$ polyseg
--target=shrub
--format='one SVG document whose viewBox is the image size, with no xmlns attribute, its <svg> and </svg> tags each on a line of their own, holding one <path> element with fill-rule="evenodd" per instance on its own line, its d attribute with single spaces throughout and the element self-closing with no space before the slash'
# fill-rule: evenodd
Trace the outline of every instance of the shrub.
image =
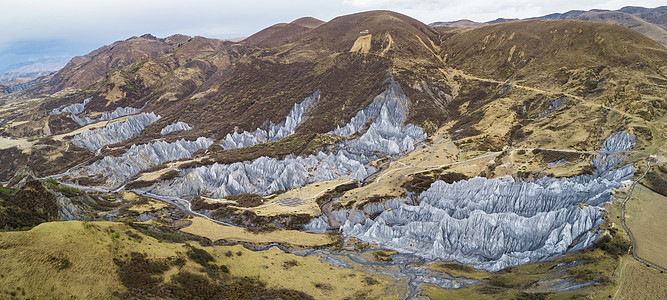
<svg viewBox="0 0 667 300">
<path fill-rule="evenodd" d="M 119 267 L 118 270 L 119 278 L 124 285 L 130 289 L 137 289 L 150 291 L 162 281 L 162 276 L 156 276 L 163 273 L 169 269 L 169 265 L 159 261 L 147 259 L 145 254 L 134 252 L 132 252 L 129 259 L 122 261 L 115 259 L 114 260 Z"/>
<path fill-rule="evenodd" d="M 298 262 L 295 260 L 288 260 L 283 263 L 283 267 L 284 269 L 288 269 L 290 268 L 298 265 Z"/>
<path fill-rule="evenodd" d="M 189 250 L 187 252 L 188 257 L 199 264 L 205 267 L 208 267 L 210 262 L 214 261 L 214 259 L 212 255 L 211 255 L 206 251 L 202 249 L 194 247 L 195 246 L 189 246 Z"/>
<path fill-rule="evenodd" d="M 619 237 L 612 237 L 608 235 L 604 235 L 603 237 L 599 239 L 597 244 L 600 249 L 605 252 L 609 254 L 613 257 L 617 257 L 627 253 L 631 243 L 626 240 Z"/>
<path fill-rule="evenodd" d="M 372 277 L 368 276 L 366 276 L 365 278 L 364 276 L 363 282 L 367 285 L 374 285 L 379 283 L 379 281 Z"/>
<path fill-rule="evenodd" d="M 255 207 L 261 205 L 263 202 L 263 197 L 259 195 L 250 193 L 244 193 L 246 194 L 235 195 L 226 197 L 227 199 L 236 201 L 237 205 L 241 207 Z"/>
</svg>

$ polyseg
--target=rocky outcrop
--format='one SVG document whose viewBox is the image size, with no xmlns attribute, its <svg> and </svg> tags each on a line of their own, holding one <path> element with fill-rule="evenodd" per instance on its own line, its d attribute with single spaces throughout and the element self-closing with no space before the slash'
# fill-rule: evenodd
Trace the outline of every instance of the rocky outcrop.
<svg viewBox="0 0 667 300">
<path fill-rule="evenodd" d="M 78 117 L 72 114 L 71 119 L 81 126 L 85 126 L 85 125 L 101 121 L 105 121 L 114 119 L 129 115 L 138 114 L 141 110 L 141 108 L 123 107 L 118 107 L 112 112 L 103 113 L 99 118 L 82 117 Z"/>
<path fill-rule="evenodd" d="M 82 113 L 84 111 L 85 107 L 90 101 L 93 98 L 91 97 L 85 99 L 82 103 L 78 103 L 70 105 L 61 109 L 53 109 L 50 113 L 50 115 L 55 115 L 63 113 L 70 113 L 74 115 Z"/>
<path fill-rule="evenodd" d="M 384 155 L 414 149 L 414 142 L 425 137 L 422 129 L 411 124 L 403 126 L 409 105 L 409 100 L 396 82 L 392 81 L 386 91 L 376 97 L 369 108 L 359 113 L 353 124 L 345 127 L 357 133 L 359 120 L 370 127 L 359 138 L 343 141 L 335 152 L 321 153 L 304 157 L 290 156 L 284 159 L 264 157 L 251 161 L 228 164 L 215 164 L 181 171 L 181 176 L 170 181 L 160 182 L 150 188 L 156 194 L 179 195 L 208 194 L 215 197 L 222 197 L 233 194 L 250 193 L 267 194 L 316 181 L 324 181 L 342 177 L 346 177 L 361 181 L 376 171 L 368 162 Z M 107 178 L 106 186 L 113 187 L 118 186 L 140 171 L 163 162 L 188 157 L 195 151 L 210 146 L 211 140 L 200 138 L 203 142 L 192 145 L 184 146 L 178 143 L 169 144 L 161 142 L 134 146 L 120 157 L 107 157 L 78 171 L 78 176 L 101 174 Z M 267 130 L 259 129 L 251 133 L 247 132 L 228 135 L 223 143 L 223 147 L 232 148 L 246 146 L 265 141 L 275 141 L 294 133 L 297 126 L 303 122 L 309 112 L 317 103 L 320 96 L 318 91 L 294 106 L 285 120 L 277 124 L 271 124 Z M 156 116 L 143 123 L 121 130 L 119 124 L 96 131 L 86 131 L 74 138 L 78 143 L 89 149 L 98 149 L 111 142 L 109 133 L 115 131 L 122 132 L 117 136 L 127 136 L 134 132 L 139 133 L 146 125 L 160 117 Z M 127 122 L 134 121 L 136 117 L 129 117 Z"/>
<path fill-rule="evenodd" d="M 84 220 L 84 215 L 83 211 L 68 198 L 59 193 L 54 193 L 56 197 L 56 201 L 58 208 L 58 214 L 59 218 L 63 221 L 80 220 Z"/>
<path fill-rule="evenodd" d="M 373 102 L 366 108 L 358 112 L 350 121 L 347 125 L 341 128 L 339 127 L 329 133 L 344 137 L 348 137 L 360 131 L 366 125 L 370 125 L 361 137 L 350 141 L 346 143 L 346 147 L 352 151 L 357 152 L 370 153 L 377 151 L 387 154 L 395 154 L 405 151 L 410 151 L 414 150 L 414 142 L 425 139 L 426 136 L 422 128 L 411 124 L 404 125 L 405 120 L 409 111 L 410 101 L 407 97 L 398 83 L 391 78 L 389 87 L 382 93 L 374 98 Z"/>
<path fill-rule="evenodd" d="M 372 167 L 366 166 L 367 160 L 362 163 L 357 155 L 352 155 L 343 150 L 333 154 L 320 153 L 306 157 L 298 157 L 292 156 L 282 160 L 266 157 L 262 157 L 250 162 L 242 162 L 230 164 L 216 164 L 209 166 L 205 166 L 185 171 L 183 176 L 171 182 L 158 184 L 151 189 L 153 193 L 170 195 L 199 194 L 207 193 L 214 197 L 223 197 L 228 195 L 246 193 L 253 193 L 265 195 L 281 190 L 287 190 L 292 187 L 305 185 L 310 182 L 330 180 L 341 177 L 348 177 L 354 179 L 361 180 L 375 171 Z"/>
<path fill-rule="evenodd" d="M 331 212 L 331 216 L 340 224 L 344 224 L 349 221 L 352 224 L 359 224 L 364 222 L 369 217 L 389 209 L 394 209 L 400 207 L 402 203 L 408 203 L 407 199 L 394 198 L 383 202 L 371 203 L 365 206 L 363 210 L 353 209 L 340 210 Z M 320 217 L 312 219 L 308 224 L 304 225 L 303 230 L 307 232 L 323 234 L 329 229 L 329 222 L 326 215 L 321 215 Z"/>
<path fill-rule="evenodd" d="M 30 82 L 26 82 L 28 83 L 18 84 L 14 84 L 6 86 L 2 85 L 0 85 L 0 90 L 2 90 L 3 94 L 8 94 L 17 92 L 29 89 L 35 86 L 34 85 L 34 84 Z"/>
<path fill-rule="evenodd" d="M 126 140 L 140 133 L 148 125 L 160 119 L 160 116 L 156 115 L 153 113 L 143 113 L 137 116 L 130 117 L 124 122 L 115 121 L 100 129 L 92 130 L 87 129 L 73 137 L 72 142 L 77 146 L 86 148 L 92 151 L 97 151 L 106 145 L 118 143 Z"/>
<path fill-rule="evenodd" d="M 209 194 L 214 197 L 222 197 L 233 194 L 254 193 L 266 195 L 281 190 L 287 190 L 292 187 L 305 185 L 310 182 L 330 180 L 341 177 L 346 177 L 360 181 L 376 171 L 368 162 L 383 155 L 414 150 L 414 141 L 425 138 L 423 130 L 411 124 L 403 126 L 409 107 L 409 100 L 402 91 L 399 84 L 392 80 L 386 90 L 375 98 L 369 107 L 358 113 L 348 125 L 331 132 L 346 137 L 359 131 L 362 126 L 369 125 L 368 129 L 358 138 L 344 141 L 338 145 L 336 152 L 328 153 L 321 152 L 307 157 L 296 157 L 292 156 L 282 160 L 266 157 L 262 157 L 251 162 L 241 162 L 227 165 L 223 164 L 216 164 L 184 171 L 182 176 L 169 183 L 162 183 L 153 187 L 153 193 L 173 195 L 196 194 Z M 280 138 L 296 128 L 309 108 L 316 103 L 319 96 L 317 92 L 299 104 L 295 105 L 287 119 L 267 132 L 258 130 L 253 133 L 229 135 L 225 141 L 228 147 L 246 146 L 266 138 Z"/>
<path fill-rule="evenodd" d="M 374 219 L 366 218 L 362 222 L 348 217 L 341 229 L 344 234 L 361 240 L 380 244 L 384 247 L 433 259 L 450 259 L 472 264 L 479 268 L 494 271 L 510 266 L 543 260 L 556 255 L 590 246 L 598 235 L 592 230 L 603 222 L 602 204 L 613 199 L 609 191 L 634 175 L 632 165 L 612 169 L 620 162 L 614 152 L 627 150 L 633 144 L 634 138 L 628 134 L 623 133 L 613 135 L 605 141 L 601 154 L 592 162 L 598 169 L 595 174 L 559 179 L 547 177 L 531 182 L 511 178 L 499 179 L 488 179 L 479 177 L 450 184 L 440 181 L 434 182 L 428 190 L 419 195 L 419 206 L 402 203 L 391 210 L 386 210 Z M 315 230 L 322 224 L 311 222 L 306 229 Z"/>
<path fill-rule="evenodd" d="M 161 131 L 161 135 L 165 135 L 172 132 L 178 131 L 191 130 L 193 127 L 186 123 L 182 122 L 178 122 L 165 126 Z"/>
<path fill-rule="evenodd" d="M 621 152 L 629 149 L 635 144 L 635 136 L 633 135 L 622 132 L 618 132 L 609 136 L 604 142 L 600 150 L 599 151 L 600 155 L 593 159 L 592 164 L 597 168 L 593 176 L 605 176 L 606 172 L 607 171 L 622 162 L 624 156 Z"/>
<path fill-rule="evenodd" d="M 310 96 L 306 98 L 300 103 L 295 104 L 289 113 L 286 119 L 277 124 L 272 123 L 268 126 L 268 130 L 258 129 L 253 132 L 249 132 L 245 131 L 241 133 L 235 132 L 227 135 L 222 145 L 224 149 L 232 149 L 255 145 L 255 144 L 278 141 L 290 135 L 294 134 L 296 127 L 304 121 L 309 111 L 319 102 L 320 95 L 318 90 Z"/>
<path fill-rule="evenodd" d="M 57 109 L 53 109 L 50 113 L 50 115 L 55 115 L 64 113 L 68 113 L 72 114 L 70 117 L 73 121 L 82 126 L 96 122 L 101 121 L 105 121 L 114 119 L 125 116 L 139 113 L 141 110 L 141 108 L 124 107 L 120 107 L 116 108 L 113 112 L 107 112 L 103 113 L 100 117 L 96 118 L 84 117 L 79 117 L 75 115 L 83 113 L 86 105 L 91 101 L 92 97 L 90 97 L 85 99 L 82 103 L 73 104 L 66 107 Z"/>
<path fill-rule="evenodd" d="M 205 149 L 214 143 L 210 138 L 201 137 L 194 141 L 187 141 L 182 139 L 172 143 L 161 141 L 147 144 L 131 146 L 124 154 L 119 157 L 106 157 L 82 169 L 75 171 L 75 176 L 92 176 L 97 174 L 101 174 L 107 178 L 106 186 L 113 187 L 122 185 L 130 178 L 142 170 L 158 165 L 164 162 L 190 157 L 196 151 L 200 149 Z"/>
</svg>

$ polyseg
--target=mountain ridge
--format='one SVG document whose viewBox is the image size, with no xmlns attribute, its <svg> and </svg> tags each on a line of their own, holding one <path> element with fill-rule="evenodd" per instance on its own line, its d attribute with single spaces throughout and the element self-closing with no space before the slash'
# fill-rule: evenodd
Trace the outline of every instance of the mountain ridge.
<svg viewBox="0 0 667 300">
<path fill-rule="evenodd" d="M 563 13 L 554 13 L 538 17 L 531 17 L 522 20 L 541 19 L 553 20 L 560 19 L 568 19 L 584 21 L 593 21 L 620 25 L 637 31 L 653 39 L 665 47 L 667 47 L 667 10 L 667 6 L 662 6 L 654 8 L 648 8 L 627 6 L 617 10 L 609 10 L 593 9 L 588 11 L 578 10 L 573 10 Z M 506 22 L 517 21 L 520 19 L 508 19 L 500 18 L 486 22 L 478 22 L 467 20 L 463 20 L 444 22 L 435 22 L 428 24 L 432 26 L 477 27 Z"/>
<path fill-rule="evenodd" d="M 452 297 L 492 293 L 509 298 L 552 292 L 557 296 L 602 296 L 626 283 L 616 270 L 625 263 L 629 240 L 613 221 L 622 213 L 616 197 L 627 192 L 628 182 L 652 165 L 644 185 L 659 188 L 667 182 L 664 170 L 667 103 L 667 49 L 639 32 L 614 24 L 573 20 L 519 20 L 471 28 L 431 27 L 408 16 L 389 11 L 371 11 L 337 17 L 325 23 L 308 17 L 273 25 L 240 42 L 198 37 L 156 38 L 147 34 L 97 49 L 31 89 L 3 96 L 0 103 L 0 161 L 0 180 L 19 181 L 23 173 L 34 174 L 32 187 L 39 187 L 41 201 L 54 211 L 52 195 L 62 195 L 55 204 L 71 220 L 87 216 L 124 221 L 142 234 L 155 234 L 163 246 L 189 251 L 181 237 L 194 238 L 209 244 L 238 242 L 230 233 L 259 251 L 313 253 L 346 268 L 350 261 L 382 268 L 402 291 L 383 296 L 410 298 L 438 291 Z M 46 221 L 52 217 L 19 205 L 11 184 L 0 189 L 0 211 L 16 217 L 11 228 Z M 186 263 L 179 267 L 201 275 L 200 282 L 217 283 L 224 269 L 207 260 L 201 265 Z M 320 239 L 326 232 L 342 241 L 315 249 L 285 245 L 296 235 Z M 340 288 L 333 280 L 330 288 L 314 282 L 316 293 Z M 36 222 L 23 223 L 14 206 L 27 216 L 37 215 Z M 115 253 L 118 272 L 124 272 L 126 259 Z M 277 269 L 301 268 L 297 262 L 280 262 Z M 113 244 L 124 233 L 102 232 Z M 124 240 L 134 244 L 140 235 L 131 231 Z M 160 277 L 166 288 L 179 279 Z M 158 243 L 147 239 L 139 246 L 151 248 Z M 84 222 L 81 227 L 95 232 L 96 225 Z M 370 274 L 363 286 L 377 285 Z M 632 196 L 650 200 L 649 191 Z M 245 261 L 240 254 L 224 263 Z M 655 216 L 637 215 L 633 218 L 661 218 Z M 273 242 L 286 246 L 264 248 Z"/>
</svg>

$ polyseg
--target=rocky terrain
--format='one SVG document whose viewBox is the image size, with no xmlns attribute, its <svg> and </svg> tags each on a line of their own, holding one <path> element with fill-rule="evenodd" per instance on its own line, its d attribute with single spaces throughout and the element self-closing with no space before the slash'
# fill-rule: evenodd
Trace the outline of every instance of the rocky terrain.
<svg viewBox="0 0 667 300">
<path fill-rule="evenodd" d="M 403 252 L 410 252 L 432 259 L 450 259 L 469 264 L 491 271 L 497 271 L 507 267 L 546 259 L 566 252 L 579 250 L 590 246 L 595 240 L 597 235 L 594 230 L 603 222 L 602 204 L 612 200 L 610 188 L 620 187 L 620 182 L 632 178 L 633 170 L 631 165 L 612 170 L 616 166 L 611 156 L 618 152 L 628 150 L 632 139 L 629 135 L 617 134 L 608 139 L 602 149 L 605 153 L 591 162 L 596 166 L 596 174 L 559 179 L 545 177 L 532 182 L 513 179 L 488 179 L 479 177 L 450 184 L 438 180 L 418 196 L 418 206 L 402 203 L 398 206 L 393 205 L 374 218 L 346 220 L 341 230 L 347 235 Z M 376 214 L 375 208 L 368 213 Z"/>
<path fill-rule="evenodd" d="M 401 287 L 401 297 L 447 293 L 501 294 L 509 298 L 555 292 L 559 296 L 605 296 L 620 283 L 616 269 L 623 261 L 629 242 L 614 220 L 628 185 L 646 170 L 646 178 L 639 182 L 659 193 L 666 177 L 664 169 L 667 101 L 667 49 L 639 32 L 617 25 L 570 20 L 528 20 L 495 23 L 470 29 L 426 25 L 405 15 L 387 11 L 373 11 L 338 17 L 326 23 L 309 17 L 274 25 L 240 42 L 176 35 L 161 39 L 148 34 L 118 42 L 73 59 L 61 71 L 31 83 L 35 86 L 0 98 L 0 178 L 4 181 L 0 211 L 6 230 L 24 229 L 55 220 L 123 220 L 135 229 L 163 241 L 193 239 L 212 244 L 241 243 L 262 253 L 278 242 L 282 250 L 306 258 L 317 256 L 338 269 L 355 265 L 374 274 L 363 281 L 370 291 L 374 280 L 392 280 Z M 171 297 L 180 285 L 171 280 L 158 290 L 135 287 L 150 298 Z M 221 267 L 206 264 L 199 282 L 227 282 Z M 662 25 L 646 11 L 626 9 L 622 11 Z M 116 257 L 121 274 L 126 258 Z M 338 290 L 316 283 L 322 291 Z M 506 282 L 512 276 L 524 283 Z M 297 265 L 285 261 L 284 270 Z M 645 162 L 653 154 L 654 166 Z"/>
</svg>

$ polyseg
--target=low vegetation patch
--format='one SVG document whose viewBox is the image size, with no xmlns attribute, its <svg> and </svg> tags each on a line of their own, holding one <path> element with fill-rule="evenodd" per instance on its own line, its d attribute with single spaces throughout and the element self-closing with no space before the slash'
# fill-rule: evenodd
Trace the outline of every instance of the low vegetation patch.
<svg viewBox="0 0 667 300">
<path fill-rule="evenodd" d="M 226 199 L 236 201 L 237 206 L 242 207 L 255 207 L 261 205 L 263 202 L 263 197 L 259 195 L 252 193 L 243 193 L 245 194 L 233 195 L 227 196 Z"/>
<path fill-rule="evenodd" d="M 395 254 L 398 252 L 391 250 L 376 250 L 371 252 L 377 260 L 382 261 L 392 261 L 392 259 L 390 256 Z"/>
<path fill-rule="evenodd" d="M 55 196 L 45 188 L 39 180 L 33 179 L 26 182 L 24 186 L 14 192 L 0 195 L 0 228 L 13 230 L 20 229 L 29 229 L 41 223 L 58 218 L 58 209 Z"/>
<path fill-rule="evenodd" d="M 50 177 L 45 180 L 45 181 L 48 186 L 52 189 L 60 192 L 66 196 L 70 197 L 75 196 L 82 194 L 82 192 L 78 188 L 61 185 L 57 180 Z"/>
<path fill-rule="evenodd" d="M 441 180 L 451 184 L 451 183 L 456 182 L 462 180 L 466 180 L 470 178 L 462 173 L 452 172 L 447 173 L 432 175 L 428 175 L 420 173 L 414 174 L 411 179 L 403 183 L 402 187 L 411 192 L 420 193 L 426 190 L 436 181 Z"/>
</svg>

